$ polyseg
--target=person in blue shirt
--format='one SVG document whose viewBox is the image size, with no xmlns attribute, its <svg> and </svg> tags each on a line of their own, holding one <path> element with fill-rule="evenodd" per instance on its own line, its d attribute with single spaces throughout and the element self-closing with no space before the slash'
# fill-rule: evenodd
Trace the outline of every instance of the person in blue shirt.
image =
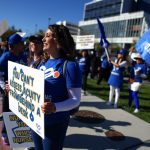
<svg viewBox="0 0 150 150">
<path fill-rule="evenodd" d="M 98 73 L 99 71 L 98 75 L 97 84 L 100 84 L 103 78 L 104 78 L 106 82 L 108 81 L 110 74 L 110 73 L 112 69 L 112 64 L 110 63 L 109 62 L 107 58 L 106 54 L 104 54 L 101 56 L 100 65 L 98 68 Z"/>
<path fill-rule="evenodd" d="M 128 104 L 130 108 L 132 104 L 132 100 L 134 99 L 135 108 L 134 113 L 138 113 L 140 111 L 139 100 L 138 96 L 138 92 L 142 84 L 142 78 L 146 78 L 146 73 L 147 69 L 145 64 L 144 64 L 142 59 L 140 55 L 138 54 L 135 58 L 134 56 L 134 60 L 136 60 L 136 63 L 131 66 L 130 74 L 129 83 L 130 83 L 129 88 L 129 100 Z"/>
<path fill-rule="evenodd" d="M 117 55 L 117 59 L 114 61 L 110 59 L 110 63 L 114 64 L 113 65 L 113 68 L 110 75 L 108 82 L 109 86 L 110 84 L 109 100 L 107 104 L 110 105 L 112 105 L 112 101 L 114 94 L 115 91 L 115 97 L 114 108 L 117 108 L 118 106 L 118 102 L 120 95 L 120 89 L 122 88 L 123 84 L 123 73 L 125 69 L 126 63 L 127 63 L 125 59 L 125 55 L 123 50 L 120 50 L 118 54 Z"/>
<path fill-rule="evenodd" d="M 99 57 L 98 52 L 94 50 L 92 52 L 91 50 L 90 63 L 90 78 L 93 79 L 96 77 L 97 77 L 98 71 L 99 66 L 100 68 Z"/>
<path fill-rule="evenodd" d="M 80 104 L 81 90 L 81 74 L 78 63 L 74 59 L 75 45 L 72 37 L 67 27 L 61 25 L 57 25 L 49 25 L 48 29 L 45 33 L 43 40 L 43 50 L 48 54 L 49 58 L 44 61 L 38 68 L 39 69 L 45 72 L 45 101 L 42 107 L 42 111 L 45 115 L 45 139 L 43 139 L 36 133 L 32 130 L 32 136 L 36 150 L 62 150 L 64 141 L 66 134 L 69 122 L 70 116 L 70 110 L 76 107 Z M 63 67 L 66 60 L 67 60 L 65 76 L 63 72 Z"/>
<path fill-rule="evenodd" d="M 33 68 L 37 68 L 35 69 L 39 68 L 40 64 L 41 65 L 44 55 L 45 57 L 43 50 L 43 44 L 42 40 L 43 36 L 39 35 L 31 35 L 29 38 L 29 42 L 28 46 L 29 44 L 29 49 L 28 62 L 28 66 Z M 28 147 L 23 150 L 35 150 L 35 148 L 33 147 Z"/>
<path fill-rule="evenodd" d="M 9 35 L 8 42 L 8 46 L 9 50 L 3 53 L 1 57 L 0 58 L 0 72 L 3 72 L 4 80 L 4 82 L 7 82 L 8 80 L 8 61 L 12 61 L 20 64 L 27 65 L 27 58 L 23 51 L 24 51 L 24 41 L 25 39 L 20 36 L 20 35 L 16 33 L 14 34 L 10 36 Z M 5 95 L 3 101 L 3 106 L 2 111 L 5 112 L 9 112 L 10 110 L 9 111 L 8 95 Z M 5 126 L 4 127 L 2 131 L 2 137 L 4 144 L 9 144 L 6 131 Z"/>
<path fill-rule="evenodd" d="M 0 42 L 0 56 L 4 53 L 8 51 L 8 45 L 7 41 L 2 41 L 4 42 Z"/>
<path fill-rule="evenodd" d="M 23 50 L 24 52 L 24 38 L 23 38 L 18 34 L 14 33 L 16 34 L 11 35 L 8 39 L 8 43 L 9 51 L 8 51 L 4 53 L 3 54 L 0 58 L 0 71 L 3 72 L 4 72 L 4 81 L 7 81 L 8 79 L 8 61 L 12 61 L 20 64 L 27 65 L 27 57 L 25 56 Z M 3 104 L 4 105 L 3 110 L 7 112 L 9 110 L 8 107 L 5 109 L 5 105 Z"/>
<path fill-rule="evenodd" d="M 87 79 L 90 69 L 90 59 L 88 53 L 88 51 L 86 50 L 82 50 L 81 52 L 81 56 L 78 60 L 80 71 L 81 69 L 82 77 L 82 89 L 84 93 L 82 94 L 85 95 L 86 95 L 87 83 Z"/>
</svg>

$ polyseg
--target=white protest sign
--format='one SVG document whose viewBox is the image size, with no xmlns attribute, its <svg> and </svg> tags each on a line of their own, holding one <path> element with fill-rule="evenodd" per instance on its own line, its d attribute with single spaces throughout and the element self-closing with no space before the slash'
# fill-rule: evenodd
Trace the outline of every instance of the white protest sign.
<svg viewBox="0 0 150 150">
<path fill-rule="evenodd" d="M 8 137 L 9 139 L 10 147 L 14 148 L 27 147 L 34 147 L 34 143 L 33 143 L 31 135 L 31 131 L 29 127 L 13 113 L 11 112 L 4 112 L 3 115 L 4 120 L 7 132 Z"/>
<path fill-rule="evenodd" d="M 41 106 L 44 102 L 44 72 L 40 70 L 39 70 L 29 67 L 16 63 L 9 61 L 8 62 L 8 82 L 10 87 L 9 96 L 9 107 L 12 112 L 13 112 L 24 122 L 39 135 L 43 138 L 44 138 L 44 114 L 42 113 Z"/>
<path fill-rule="evenodd" d="M 83 36 L 77 36 L 76 39 L 76 49 L 94 49 L 94 45 L 95 35 L 85 35 Z"/>
<path fill-rule="evenodd" d="M 8 24 L 6 20 L 2 21 L 0 23 L 0 36 L 4 34 L 8 29 L 8 27 L 9 29 Z"/>
</svg>

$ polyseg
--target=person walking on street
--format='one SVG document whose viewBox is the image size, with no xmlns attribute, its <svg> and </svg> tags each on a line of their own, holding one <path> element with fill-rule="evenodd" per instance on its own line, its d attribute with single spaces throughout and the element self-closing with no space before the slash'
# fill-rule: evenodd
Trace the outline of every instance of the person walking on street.
<svg viewBox="0 0 150 150">
<path fill-rule="evenodd" d="M 87 50 L 82 50 L 81 52 L 81 56 L 78 60 L 80 71 L 81 69 L 82 77 L 82 85 L 83 95 L 86 95 L 87 83 L 87 78 L 90 71 L 90 61 L 89 57 L 88 52 Z"/>
</svg>

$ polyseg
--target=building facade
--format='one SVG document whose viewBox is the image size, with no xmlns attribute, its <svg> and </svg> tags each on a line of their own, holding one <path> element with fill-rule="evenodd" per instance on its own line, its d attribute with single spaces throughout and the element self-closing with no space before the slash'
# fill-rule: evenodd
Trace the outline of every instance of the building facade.
<svg viewBox="0 0 150 150">
<path fill-rule="evenodd" d="M 80 35 L 88 35 L 94 34 L 96 39 L 95 38 L 95 42 L 99 42 L 99 35 L 100 35 L 96 19 L 96 17 L 100 18 L 101 22 L 103 23 L 107 39 L 108 39 L 110 43 L 117 43 L 124 47 L 127 44 L 132 44 L 132 43 L 137 41 L 150 26 L 150 10 L 148 10 L 148 6 L 150 9 L 150 4 L 149 0 L 97 0 L 93 0 L 93 1 L 86 4 L 85 3 L 83 21 L 79 21 L 79 27 L 81 28 L 80 33 Z"/>
<path fill-rule="evenodd" d="M 103 0 L 95 1 L 95 0 L 89 3 L 85 4 L 84 9 L 84 18 L 85 22 L 87 20 L 95 19 L 95 17 L 100 17 L 100 18 L 113 16 L 118 15 L 120 15 L 122 13 L 131 12 L 133 8 L 132 8 L 134 1 L 135 0 Z"/>
<path fill-rule="evenodd" d="M 59 21 L 55 24 L 60 24 L 58 25 L 62 24 L 67 27 L 68 27 L 69 30 L 72 36 L 78 35 L 79 31 L 79 26 L 73 23 L 72 23 L 65 21 Z"/>
</svg>

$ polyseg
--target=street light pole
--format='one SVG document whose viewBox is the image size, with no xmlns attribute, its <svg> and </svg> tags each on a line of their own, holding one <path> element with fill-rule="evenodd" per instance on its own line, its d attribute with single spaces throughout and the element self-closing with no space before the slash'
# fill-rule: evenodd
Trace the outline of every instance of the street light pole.
<svg viewBox="0 0 150 150">
<path fill-rule="evenodd" d="M 37 33 L 37 30 L 38 26 L 39 25 L 35 24 L 35 33 Z"/>
<path fill-rule="evenodd" d="M 48 27 L 50 24 L 51 18 L 48 18 Z"/>
</svg>

